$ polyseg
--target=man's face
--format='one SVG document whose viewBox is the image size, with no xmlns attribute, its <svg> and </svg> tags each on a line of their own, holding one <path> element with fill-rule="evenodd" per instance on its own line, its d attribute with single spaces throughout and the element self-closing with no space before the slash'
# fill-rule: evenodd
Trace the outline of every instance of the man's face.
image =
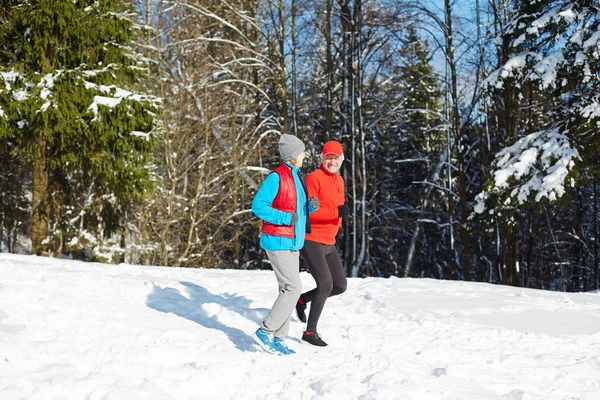
<svg viewBox="0 0 600 400">
<path fill-rule="evenodd" d="M 337 173 L 339 170 L 342 164 L 343 160 L 343 156 L 330 153 L 331 154 L 328 154 L 322 155 L 322 164 L 327 171 L 331 173 Z"/>
</svg>

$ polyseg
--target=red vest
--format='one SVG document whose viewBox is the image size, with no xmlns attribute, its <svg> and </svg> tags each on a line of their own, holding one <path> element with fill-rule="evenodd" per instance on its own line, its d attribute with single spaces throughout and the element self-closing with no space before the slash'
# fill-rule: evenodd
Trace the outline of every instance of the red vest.
<svg viewBox="0 0 600 400">
<path fill-rule="evenodd" d="M 280 176 L 279 190 L 271 205 L 275 209 L 287 212 L 296 212 L 296 203 L 297 199 L 294 178 L 292 174 L 292 169 L 284 163 L 280 161 L 280 166 L 272 171 Z M 276 225 L 263 220 L 262 229 L 262 233 L 277 236 L 289 238 L 294 238 L 295 236 L 294 226 L 282 225 Z"/>
</svg>

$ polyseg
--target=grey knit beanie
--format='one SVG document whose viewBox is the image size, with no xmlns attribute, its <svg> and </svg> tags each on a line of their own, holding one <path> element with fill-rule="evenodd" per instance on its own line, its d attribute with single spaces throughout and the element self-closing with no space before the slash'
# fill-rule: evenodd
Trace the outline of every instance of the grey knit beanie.
<svg viewBox="0 0 600 400">
<path fill-rule="evenodd" d="M 279 152 L 282 160 L 287 161 L 291 160 L 295 158 L 300 154 L 305 151 L 305 146 L 303 142 L 294 135 L 286 134 L 282 134 L 280 139 L 278 143 L 279 147 Z"/>
</svg>

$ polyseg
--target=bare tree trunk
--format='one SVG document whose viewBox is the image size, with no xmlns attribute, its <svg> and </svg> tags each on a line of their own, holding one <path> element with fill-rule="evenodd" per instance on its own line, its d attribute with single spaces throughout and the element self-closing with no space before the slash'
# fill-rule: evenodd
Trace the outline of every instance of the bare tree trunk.
<svg viewBox="0 0 600 400">
<path fill-rule="evenodd" d="M 59 196 L 54 195 L 52 199 L 52 214 L 57 219 L 54 221 L 55 229 L 53 229 L 52 247 L 48 249 L 48 252 L 54 252 L 54 258 L 61 258 L 64 244 L 64 234 L 61 228 L 60 213 L 60 209 L 62 200 Z M 58 243 L 55 241 L 58 240 Z M 83 217 L 81 220 L 83 221 Z"/>
<path fill-rule="evenodd" d="M 479 0 L 476 0 L 476 12 L 477 34 L 478 43 L 479 51 L 479 63 L 478 68 L 480 72 L 480 77 L 481 81 L 484 81 L 487 75 L 486 71 L 485 60 L 485 48 L 483 45 L 483 38 L 481 32 L 481 11 L 480 4 Z M 484 98 L 485 134 L 486 132 L 485 143 L 487 144 L 486 148 L 482 149 L 484 162 L 489 159 L 489 154 L 491 150 L 491 142 L 489 132 L 488 109 L 488 101 Z"/>
<path fill-rule="evenodd" d="M 583 201 L 583 194 L 581 190 L 578 190 L 577 198 L 578 202 L 577 223 L 580 237 L 577 248 L 578 258 L 577 256 L 577 261 L 573 266 L 574 269 L 572 275 L 573 286 L 572 291 L 587 291 L 587 260 L 584 239 L 587 236 L 584 227 L 584 217 L 585 211 Z"/>
<path fill-rule="evenodd" d="M 510 227 L 505 224 L 501 225 L 504 229 L 501 230 L 502 245 L 501 248 L 502 256 L 501 260 L 502 266 L 502 283 L 506 285 L 510 285 L 511 279 L 510 269 L 511 268 L 507 269 L 507 265 L 510 261 L 509 240 L 508 241 Z"/>
<path fill-rule="evenodd" d="M 512 262 L 513 268 L 513 274 L 515 275 L 515 279 L 513 285 L 515 286 L 522 285 L 521 278 L 521 253 L 520 246 L 519 227 L 519 223 L 516 221 L 513 233 L 513 264 Z"/>
<path fill-rule="evenodd" d="M 498 271 L 498 282 L 503 282 L 504 276 L 503 272 L 502 257 L 502 245 L 501 236 L 502 236 L 499 224 L 498 218 L 496 216 L 494 219 L 495 223 L 496 241 L 496 264 Z"/>
<path fill-rule="evenodd" d="M 151 27 L 151 10 L 152 0 L 146 0 L 145 5 L 145 14 L 146 36 L 146 44 L 150 46 L 152 38 L 151 36 L 151 32 L 149 28 Z M 150 68 L 148 68 L 148 76 L 150 76 L 151 72 Z"/>
<path fill-rule="evenodd" d="M 449 126 L 448 131 L 448 146 L 450 143 L 450 135 L 456 140 L 456 147 L 460 150 L 460 140 L 457 141 L 459 132 L 457 132 L 454 115 L 454 111 L 457 106 L 456 102 L 456 72 L 454 56 L 453 42 L 451 4 L 450 0 L 445 0 L 445 27 L 446 53 L 446 66 L 447 70 L 446 77 L 447 92 L 446 97 L 446 114 Z M 454 216 L 454 198 L 450 195 L 448 197 L 448 208 L 449 220 L 451 257 L 449 261 L 451 266 L 451 274 L 453 278 L 457 278 L 457 270 L 453 232 Z M 448 189 L 450 194 L 452 192 L 452 180 L 451 165 L 452 156 L 450 151 L 448 169 Z M 450 82 L 447 81 L 450 77 Z"/>
<path fill-rule="evenodd" d="M 278 41 L 279 49 L 278 59 L 279 65 L 279 84 L 278 86 L 281 104 L 282 129 L 285 134 L 289 132 L 289 115 L 287 100 L 287 85 L 285 59 L 285 22 L 283 12 L 284 12 L 283 5 L 283 0 L 278 0 L 279 33 Z"/>
<path fill-rule="evenodd" d="M 330 139 L 332 134 L 333 120 L 333 104 L 334 68 L 332 52 L 332 32 L 331 28 L 332 10 L 332 0 L 326 0 L 325 42 L 326 46 L 326 63 L 325 68 L 327 79 L 327 89 L 326 87 L 327 95 L 326 103 L 325 126 L 325 130 L 327 139 Z"/>
<path fill-rule="evenodd" d="M 529 287 L 531 276 L 534 241 L 534 231 L 535 209 L 533 204 L 530 204 L 528 212 L 528 239 L 526 261 L 526 265 L 523 272 L 524 277 L 523 279 L 525 287 Z"/>
<path fill-rule="evenodd" d="M 166 145 L 166 150 L 164 154 L 170 182 L 170 187 L 168 191 L 168 195 L 166 215 L 166 219 L 161 229 L 160 238 L 160 250 L 159 261 L 162 266 L 169 266 L 168 238 L 171 225 L 174 221 L 174 213 L 173 209 L 175 202 L 177 183 L 179 178 L 176 163 L 175 155 L 172 147 L 173 141 L 173 133 L 170 128 L 169 122 L 167 118 L 167 113 L 164 111 L 162 116 L 164 124 L 164 142 Z M 167 91 L 164 79 L 160 79 L 160 87 L 161 97 L 165 98 Z M 157 40 L 156 43 L 158 50 L 158 55 L 162 54 L 162 45 L 161 40 Z M 152 264 L 157 260 L 153 259 Z M 183 92 L 178 95 L 183 96 Z M 163 72 L 160 72 L 161 77 Z M 162 69 L 162 63 L 160 65 Z"/>
<path fill-rule="evenodd" d="M 296 28 L 296 15 L 297 11 L 296 4 L 296 0 L 291 0 L 291 104 L 292 111 L 291 132 L 296 136 L 298 136 L 298 128 L 297 113 L 298 109 L 297 100 L 297 74 L 296 59 L 297 51 Z"/>
<path fill-rule="evenodd" d="M 46 139 L 38 135 L 35 145 L 35 156 L 33 164 L 32 201 L 31 239 L 32 243 L 32 254 L 41 255 L 45 253 L 47 249 L 47 244 L 42 243 L 48 236 L 49 207 L 48 202 L 49 192 L 49 173 L 47 163 L 47 143 Z"/>
<path fill-rule="evenodd" d="M 170 177 L 170 187 L 168 191 L 168 198 L 166 214 L 166 219 L 160 236 L 161 244 L 160 242 L 161 248 L 160 261 L 162 266 L 169 266 L 168 236 L 170 232 L 171 225 L 174 220 L 174 210 L 178 178 L 178 172 L 176 168 L 172 150 L 170 145 L 171 145 L 172 140 L 169 139 L 169 131 L 168 127 L 165 131 L 167 147 L 167 151 L 165 155 L 167 159 L 167 163 Z"/>
<path fill-rule="evenodd" d="M 366 238 L 368 233 L 367 224 L 367 203 L 366 199 L 367 189 L 366 157 L 365 138 L 362 110 L 362 61 L 361 56 L 362 52 L 361 41 L 362 19 L 362 0 L 355 0 L 354 22 L 355 44 L 356 51 L 354 62 L 355 80 L 355 97 L 354 104 L 356 119 L 356 128 L 360 143 L 361 171 L 360 169 L 361 178 L 360 223 L 359 227 L 360 229 L 360 248 L 356 251 L 358 255 L 353 266 L 352 276 L 357 278 L 365 259 L 367 242 Z"/>
<path fill-rule="evenodd" d="M 416 245 L 421 229 L 421 224 L 418 220 L 416 227 L 412 235 L 406 262 L 404 267 L 403 276 L 406 277 L 410 276 L 413 261 L 416 250 Z M 453 145 L 449 144 L 446 150 L 441 156 L 435 171 L 431 178 L 431 182 L 434 183 L 438 181 L 443 168 L 448 163 L 449 153 L 451 146 Z M 428 207 L 430 197 L 433 191 L 433 185 L 425 185 L 425 192 L 423 196 L 423 210 Z"/>
<path fill-rule="evenodd" d="M 463 271 L 465 280 L 470 280 L 471 269 L 470 248 L 470 238 L 468 229 L 466 187 L 466 176 L 464 154 L 464 150 L 462 144 L 462 137 L 458 100 L 456 62 L 454 53 L 453 36 L 452 8 L 450 0 L 445 0 L 446 24 L 446 51 L 451 83 L 450 91 L 451 99 L 451 123 L 453 135 L 455 140 L 458 158 L 460 207 L 461 213 L 460 219 L 461 223 L 461 236 L 463 248 L 462 260 L 463 266 Z"/>
<path fill-rule="evenodd" d="M 13 229 L 12 234 L 13 236 L 12 243 L 9 244 L 10 252 L 14 254 L 17 254 L 18 252 L 18 236 L 17 229 Z"/>
<path fill-rule="evenodd" d="M 471 262 L 470 239 L 468 224 L 468 213 L 467 196 L 466 185 L 467 187 L 466 178 L 466 172 L 465 170 L 466 166 L 464 158 L 463 150 L 459 148 L 458 150 L 459 176 L 459 191 L 461 215 L 460 219 L 461 223 L 461 236 L 463 247 L 463 252 L 462 256 L 464 279 L 470 282 L 471 278 Z"/>
<path fill-rule="evenodd" d="M 594 213 L 594 223 L 593 221 L 594 230 L 594 285 L 593 285 L 596 291 L 599 287 L 598 284 L 599 265 L 598 254 L 598 225 L 597 221 L 598 219 L 598 215 L 597 200 L 598 202 L 597 193 L 597 182 L 594 176 L 593 183 L 593 199 L 594 203 L 593 207 Z"/>
<path fill-rule="evenodd" d="M 354 86 L 352 69 L 353 61 L 353 37 L 352 14 L 349 5 L 349 0 L 338 0 L 340 7 L 340 11 L 342 42 L 342 50 L 341 57 L 343 61 L 342 103 L 341 108 L 342 137 L 341 140 L 344 144 L 345 154 L 350 155 L 350 159 L 346 159 L 343 165 L 343 171 L 346 187 L 350 186 L 353 195 L 347 201 L 349 207 L 352 211 L 352 216 L 347 218 L 343 226 L 345 242 L 344 251 L 344 259 L 346 266 L 346 273 L 351 276 L 353 269 L 356 254 L 355 251 L 356 234 L 355 215 L 355 158 L 354 129 L 352 116 L 353 112 L 353 90 Z"/>
<path fill-rule="evenodd" d="M 202 190 L 202 186 L 206 183 L 201 174 L 197 179 L 195 194 L 191 204 L 192 205 L 191 209 L 190 222 L 188 229 L 187 236 L 187 245 L 181 257 L 185 259 L 190 256 L 189 255 L 193 247 L 195 242 L 194 237 L 196 230 L 198 224 L 201 223 L 202 218 L 197 214 L 200 209 L 199 204 L 201 198 Z M 199 170 L 204 170 L 206 166 L 207 158 L 208 158 L 206 153 L 203 157 L 203 161 Z M 209 142 L 208 141 L 208 131 L 206 131 L 205 136 L 205 143 Z"/>
<path fill-rule="evenodd" d="M 241 252 L 240 239 L 240 230 L 236 228 L 233 232 L 233 244 L 234 263 L 235 263 L 233 267 L 237 269 L 240 267 Z M 241 164 L 238 158 L 238 150 L 236 141 L 234 141 L 232 147 L 232 158 L 234 165 L 239 165 Z M 236 213 L 239 209 L 239 199 L 238 194 L 234 192 L 232 196 L 233 200 L 232 209 Z M 233 179 L 233 187 L 240 187 L 240 174 L 234 174 Z"/>
<path fill-rule="evenodd" d="M 505 255 L 504 259 L 505 273 L 505 279 L 504 283 L 513 286 L 519 286 L 521 283 L 519 265 L 519 260 L 520 256 L 519 249 L 519 229 L 518 222 L 514 222 L 516 223 L 507 225 L 505 240 Z M 512 213 L 509 213 L 508 220 L 517 220 L 516 212 Z"/>
<path fill-rule="evenodd" d="M 505 253 L 507 256 L 504 260 L 504 266 L 506 270 L 505 277 L 505 283 L 511 285 L 515 285 L 519 283 L 518 259 L 514 257 L 514 247 L 518 246 L 518 231 L 513 227 L 509 227 L 506 231 L 508 236 L 504 242 L 509 246 L 509 250 Z M 505 146 L 511 145 L 516 141 L 516 136 L 514 120 L 515 98 L 513 89 L 509 85 L 505 85 L 504 98 L 504 124 L 506 132 L 505 141 Z M 508 221 L 517 220 L 516 210 L 508 213 L 507 217 L 504 221 L 505 225 Z M 506 53 L 505 57 L 509 57 Z"/>
</svg>

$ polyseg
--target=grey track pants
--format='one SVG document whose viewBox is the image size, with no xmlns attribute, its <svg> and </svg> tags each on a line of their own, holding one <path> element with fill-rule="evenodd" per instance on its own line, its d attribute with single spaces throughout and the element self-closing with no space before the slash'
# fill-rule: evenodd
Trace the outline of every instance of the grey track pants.
<svg viewBox="0 0 600 400">
<path fill-rule="evenodd" d="M 299 251 L 285 250 L 270 251 L 266 250 L 267 256 L 270 261 L 278 282 L 279 294 L 266 318 L 263 322 L 262 329 L 268 332 L 272 332 L 276 338 L 285 339 L 289 332 L 290 318 L 300 295 L 302 291 L 299 269 Z"/>
</svg>

